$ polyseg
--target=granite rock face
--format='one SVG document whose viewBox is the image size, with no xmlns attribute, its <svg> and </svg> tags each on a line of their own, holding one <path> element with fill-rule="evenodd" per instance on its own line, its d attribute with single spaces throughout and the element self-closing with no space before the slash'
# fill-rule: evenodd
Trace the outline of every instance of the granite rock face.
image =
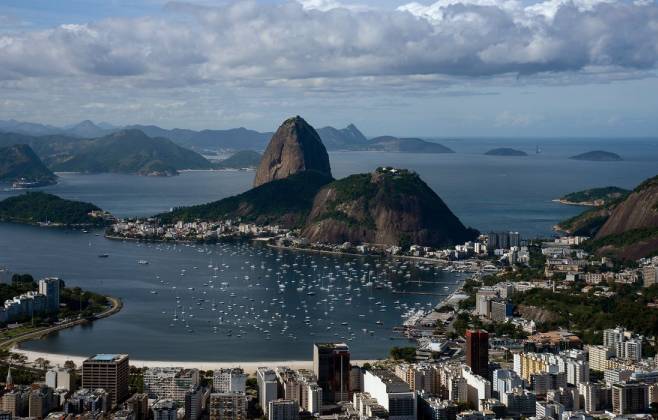
<svg viewBox="0 0 658 420">
<path fill-rule="evenodd" d="M 407 246 L 413 244 L 428 246 L 447 246 L 457 244 L 477 237 L 478 232 L 464 226 L 445 204 L 441 198 L 424 183 L 417 174 L 404 169 L 380 168 L 371 174 L 358 174 L 327 184 L 316 196 L 307 223 L 302 232 L 303 236 L 313 242 L 318 242 L 340 244 L 344 242 Z"/>
<path fill-rule="evenodd" d="M 616 206 L 605 223 L 596 235 L 596 239 L 600 239 L 610 235 L 616 234 L 618 235 L 631 230 L 639 229 L 658 228 L 658 176 L 646 181 L 632 192 L 623 202 Z"/>
<path fill-rule="evenodd" d="M 274 180 L 283 179 L 300 172 L 313 171 L 331 177 L 331 171 L 328 153 L 315 129 L 300 117 L 296 116 L 285 121 L 278 129 L 270 141 L 265 151 L 258 167 L 253 185 L 255 187 L 265 184 Z"/>
</svg>

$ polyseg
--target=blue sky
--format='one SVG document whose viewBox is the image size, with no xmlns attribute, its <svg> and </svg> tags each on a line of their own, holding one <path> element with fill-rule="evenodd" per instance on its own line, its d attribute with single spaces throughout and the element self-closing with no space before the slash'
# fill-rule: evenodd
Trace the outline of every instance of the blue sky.
<svg viewBox="0 0 658 420">
<path fill-rule="evenodd" d="M 655 137 L 658 132 L 658 6 L 654 0 L 619 1 L 615 0 L 438 0 L 416 1 L 381 0 L 215 1 L 187 2 L 107 0 L 3 0 L 0 8 L 0 117 L 62 125 L 86 119 L 117 124 L 156 124 L 164 127 L 221 128 L 240 126 L 272 131 L 286 116 L 300 114 L 316 126 L 357 124 L 367 135 L 568 137 L 575 136 Z"/>
</svg>

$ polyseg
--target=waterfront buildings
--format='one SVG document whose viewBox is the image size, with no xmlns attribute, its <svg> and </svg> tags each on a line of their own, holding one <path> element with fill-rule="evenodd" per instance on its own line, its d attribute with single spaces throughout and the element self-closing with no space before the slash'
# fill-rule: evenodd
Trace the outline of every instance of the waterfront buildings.
<svg viewBox="0 0 658 420">
<path fill-rule="evenodd" d="M 61 280 L 57 278 L 46 278 L 40 280 L 38 284 L 38 292 L 31 291 L 12 298 L 5 301 L 3 306 L 0 306 L 0 324 L 4 324 L 21 320 L 29 319 L 38 316 L 55 313 L 59 310 L 60 298 L 59 294 L 61 285 Z"/>
<path fill-rule="evenodd" d="M 46 385 L 54 389 L 61 389 L 69 391 L 75 391 L 76 384 L 76 380 L 77 376 L 74 370 L 70 369 L 62 368 L 51 368 L 46 372 L 45 381 Z"/>
<path fill-rule="evenodd" d="M 114 407 L 128 397 L 129 365 L 129 357 L 125 354 L 98 354 L 82 362 L 82 387 L 88 389 L 103 389 L 108 393 L 111 406 Z"/>
<path fill-rule="evenodd" d="M 168 368 L 150 368 L 145 370 L 144 375 L 144 392 L 148 394 L 150 398 L 161 399 L 170 399 L 179 403 L 184 401 L 186 392 L 191 388 L 196 388 L 200 382 L 198 369 Z"/>
<path fill-rule="evenodd" d="M 226 368 L 213 371 L 213 390 L 217 393 L 240 392 L 245 392 L 247 376 L 242 368 Z"/>
<path fill-rule="evenodd" d="M 313 367 L 317 382 L 323 391 L 323 401 L 327 403 L 333 403 L 341 401 L 348 401 L 350 392 L 350 354 L 348 346 L 344 343 L 315 343 L 313 353 Z"/>
<path fill-rule="evenodd" d="M 53 277 L 49 277 L 39 280 L 38 286 L 38 290 L 40 294 L 46 296 L 47 301 L 46 308 L 46 313 L 56 313 L 59 311 L 60 297 L 61 279 Z"/>
<path fill-rule="evenodd" d="M 275 371 L 269 368 L 263 367 L 257 370 L 256 374 L 259 393 L 259 403 L 265 415 L 266 415 L 269 408 L 269 402 L 278 398 L 278 389 L 279 385 Z"/>
</svg>

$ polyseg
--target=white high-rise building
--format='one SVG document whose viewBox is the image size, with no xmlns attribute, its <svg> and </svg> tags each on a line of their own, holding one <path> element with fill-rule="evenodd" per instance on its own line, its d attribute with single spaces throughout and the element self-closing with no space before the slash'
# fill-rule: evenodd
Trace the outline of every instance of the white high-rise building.
<svg viewBox="0 0 658 420">
<path fill-rule="evenodd" d="M 50 368 L 46 373 L 46 385 L 51 388 L 56 389 L 62 389 L 70 391 L 75 391 L 76 377 L 75 372 L 71 370 L 63 368 Z"/>
<path fill-rule="evenodd" d="M 321 412 L 322 404 L 322 388 L 316 383 L 311 383 L 307 385 L 306 393 L 307 393 L 306 407 L 304 407 L 308 412 L 312 414 L 316 414 Z"/>
<path fill-rule="evenodd" d="M 603 345 L 613 351 L 617 357 L 622 357 L 620 353 L 622 352 L 620 345 L 625 341 L 625 331 L 623 327 L 618 326 L 614 329 L 607 329 L 603 331 Z"/>
<path fill-rule="evenodd" d="M 278 399 L 278 383 L 276 373 L 271 368 L 262 367 L 257 369 L 257 380 L 259 391 L 259 403 L 266 416 L 269 409 L 269 402 Z"/>
<path fill-rule="evenodd" d="M 623 353 L 622 358 L 636 361 L 640 361 L 642 358 L 642 337 L 638 338 L 634 338 L 624 342 L 623 345 Z"/>
<path fill-rule="evenodd" d="M 213 389 L 215 393 L 246 392 L 246 384 L 247 376 L 241 368 L 229 368 L 227 369 L 219 369 L 214 371 L 213 376 Z"/>
<path fill-rule="evenodd" d="M 589 382 L 589 365 L 587 361 L 570 359 L 565 360 L 566 373 L 567 377 L 566 378 L 568 383 L 576 387 L 578 387 L 580 383 Z"/>
<path fill-rule="evenodd" d="M 499 399 L 501 399 L 503 394 L 510 392 L 516 388 L 523 388 L 523 382 L 516 372 L 512 370 L 502 369 L 498 369 L 493 372 L 493 377 L 492 386 L 494 392 L 498 393 Z"/>
<path fill-rule="evenodd" d="M 164 399 L 168 399 L 179 402 L 185 401 L 185 394 L 191 387 L 196 388 L 200 383 L 199 373 L 198 369 L 185 369 L 173 367 L 169 368 L 158 368 L 147 368 L 143 375 L 144 385 L 144 392 L 149 395 L 149 398 Z"/>
<path fill-rule="evenodd" d="M 594 370 L 602 372 L 606 370 L 607 366 L 607 361 L 614 355 L 614 351 L 606 346 L 588 346 L 589 362 L 589 367 Z"/>
<path fill-rule="evenodd" d="M 389 420 L 416 420 L 416 396 L 407 383 L 403 381 L 392 372 L 384 369 L 367 370 L 364 375 L 364 393 L 367 393 L 389 412 Z"/>
<path fill-rule="evenodd" d="M 481 411 L 483 410 L 482 401 L 491 398 L 491 383 L 485 378 L 475 374 L 471 370 L 468 366 L 464 365 L 462 367 L 462 377 L 466 380 L 468 397 L 467 401 L 477 407 Z"/>
</svg>

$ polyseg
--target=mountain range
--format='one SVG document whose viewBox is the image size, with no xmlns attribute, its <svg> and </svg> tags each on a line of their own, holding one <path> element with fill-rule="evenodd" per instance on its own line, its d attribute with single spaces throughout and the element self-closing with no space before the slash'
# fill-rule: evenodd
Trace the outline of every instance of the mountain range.
<svg viewBox="0 0 658 420">
<path fill-rule="evenodd" d="M 28 145 L 50 170 L 90 173 L 114 172 L 119 173 L 132 173 L 142 175 L 174 175 L 181 169 L 212 169 L 214 165 L 198 153 L 182 147 L 167 139 L 149 137 L 139 130 L 120 130 L 99 138 L 89 139 L 60 135 L 34 136 L 14 133 L 0 133 L 0 147 L 8 147 L 16 145 Z"/>
<path fill-rule="evenodd" d="M 128 129 L 136 129 L 151 137 L 168 139 L 181 146 L 199 151 L 210 150 L 264 150 L 274 133 L 251 130 L 243 127 L 230 129 L 216 130 L 165 129 L 154 125 L 132 125 L 118 127 L 103 123 L 96 124 L 88 120 L 66 127 L 57 127 L 50 125 L 9 120 L 0 120 L 0 132 L 15 133 L 32 136 L 63 136 L 77 138 L 97 138 Z M 382 136 L 369 139 L 354 124 L 349 124 L 346 128 L 339 129 L 329 126 L 316 130 L 328 151 L 348 150 L 357 151 L 381 151 L 403 153 L 452 153 L 453 151 L 443 145 L 418 138 L 403 138 L 391 136 Z"/>
</svg>

